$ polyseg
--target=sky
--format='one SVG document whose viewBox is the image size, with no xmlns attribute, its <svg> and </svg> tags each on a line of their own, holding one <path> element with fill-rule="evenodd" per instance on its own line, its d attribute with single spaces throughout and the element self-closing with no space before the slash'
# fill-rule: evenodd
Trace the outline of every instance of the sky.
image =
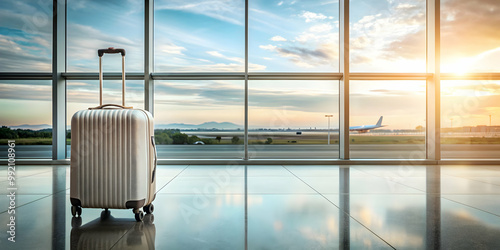
<svg viewBox="0 0 500 250">
<path fill-rule="evenodd" d="M 339 72 L 339 24 L 338 1 L 332 0 L 309 1 L 287 0 L 249 0 L 249 72 Z M 155 0 L 155 72 L 244 72 L 244 1 L 174 0 Z M 350 68 L 352 72 L 425 72 L 425 0 L 350 0 Z M 113 46 L 127 49 L 126 72 L 141 72 L 143 68 L 143 27 L 144 7 L 141 0 L 111 1 L 85 0 L 68 0 L 68 30 L 67 35 L 68 53 L 67 72 L 98 72 L 97 49 Z M 500 44 L 500 15 L 500 2 L 493 0 L 470 1 L 466 0 L 442 0 L 442 44 L 442 72 L 454 73 L 500 71 Z M 249 81 L 249 127 L 313 127 L 324 128 L 328 125 L 324 114 L 334 114 L 333 127 L 338 127 L 338 81 Z M 199 124 L 211 121 L 244 124 L 244 81 L 205 80 L 201 81 L 155 81 L 155 119 L 158 124 L 179 123 Z M 51 0 L 0 1 L 0 72 L 51 72 Z M 389 129 L 410 128 L 425 124 L 425 81 L 351 81 L 351 125 L 374 124 L 381 115 Z M 453 119 L 453 126 L 462 126 L 489 124 L 489 114 L 493 115 L 493 124 L 500 125 L 500 81 L 442 81 L 442 100 L 443 128 Z M 0 105 L 10 108 L 0 110 L 0 124 L 10 126 L 24 124 L 51 124 L 50 81 L 0 81 Z M 97 105 L 97 81 L 68 81 L 68 124 L 73 113 L 77 110 Z M 141 81 L 127 81 L 127 103 L 143 109 L 143 89 Z M 105 82 L 105 102 L 120 102 L 120 85 L 118 81 Z M 107 55 L 103 58 L 105 71 L 120 71 L 120 56 Z"/>
</svg>

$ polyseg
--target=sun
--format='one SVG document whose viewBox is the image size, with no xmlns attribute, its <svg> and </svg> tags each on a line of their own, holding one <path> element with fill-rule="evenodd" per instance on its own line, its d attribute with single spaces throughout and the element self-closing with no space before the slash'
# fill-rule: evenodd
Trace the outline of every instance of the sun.
<svg viewBox="0 0 500 250">
<path fill-rule="evenodd" d="M 442 67 L 441 71 L 443 72 L 452 73 L 458 76 L 463 76 L 471 72 L 471 70 L 474 66 L 478 60 L 474 57 L 465 57 L 459 59 L 452 62 L 445 63 Z"/>
</svg>

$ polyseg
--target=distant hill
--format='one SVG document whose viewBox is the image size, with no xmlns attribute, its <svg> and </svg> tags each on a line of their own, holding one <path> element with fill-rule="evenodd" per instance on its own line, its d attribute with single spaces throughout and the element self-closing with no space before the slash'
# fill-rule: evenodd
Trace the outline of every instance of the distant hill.
<svg viewBox="0 0 500 250">
<path fill-rule="evenodd" d="M 233 129 L 242 128 L 242 126 L 229 122 L 215 122 L 211 121 L 213 122 L 206 122 L 198 125 L 194 124 L 175 123 L 169 124 L 159 124 L 155 126 L 156 128 L 163 129 Z"/>
<path fill-rule="evenodd" d="M 200 124 L 189 124 L 181 123 L 163 124 L 159 124 L 154 127 L 160 129 L 234 129 L 243 128 L 243 126 L 239 125 L 229 122 L 217 122 L 211 121 L 213 122 L 207 122 Z M 51 125 L 45 124 L 32 125 L 26 124 L 22 124 L 24 125 L 10 126 L 8 127 L 14 130 L 17 129 L 28 129 L 33 130 L 52 129 Z M 72 129 L 68 123 L 68 130 Z"/>
<path fill-rule="evenodd" d="M 51 129 L 52 127 L 53 126 L 46 124 L 40 124 L 36 125 L 22 124 L 23 125 L 12 126 L 8 126 L 9 128 L 14 130 L 15 129 L 25 129 L 34 130 Z"/>
</svg>

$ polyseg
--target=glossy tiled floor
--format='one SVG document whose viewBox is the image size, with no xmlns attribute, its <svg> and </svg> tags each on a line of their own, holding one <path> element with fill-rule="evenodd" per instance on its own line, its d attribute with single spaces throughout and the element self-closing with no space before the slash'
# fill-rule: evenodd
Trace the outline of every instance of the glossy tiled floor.
<svg viewBox="0 0 500 250">
<path fill-rule="evenodd" d="M 159 166 L 154 215 L 148 215 L 142 223 L 135 222 L 131 210 L 110 210 L 110 214 L 105 214 L 99 209 L 83 209 L 82 218 L 71 218 L 69 198 L 69 166 L 18 166 L 16 170 L 17 182 L 15 220 L 16 243 L 7 241 L 9 217 L 8 210 L 7 169 L 0 171 L 0 226 L 2 233 L 0 240 L 0 249 L 266 249 L 500 249 L 500 166 L 352 166 L 348 167 L 326 166 Z"/>
</svg>

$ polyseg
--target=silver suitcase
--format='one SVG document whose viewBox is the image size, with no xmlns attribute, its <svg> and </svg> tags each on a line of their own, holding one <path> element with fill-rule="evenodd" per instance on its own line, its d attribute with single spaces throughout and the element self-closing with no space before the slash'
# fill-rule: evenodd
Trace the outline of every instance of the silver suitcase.
<svg viewBox="0 0 500 250">
<path fill-rule="evenodd" d="M 147 111 L 125 106 L 125 50 L 121 49 L 107 48 L 98 51 L 99 60 L 100 106 L 79 111 L 74 114 L 71 121 L 71 130 L 72 134 L 71 145 L 70 198 L 72 206 L 71 211 L 73 216 L 81 216 L 82 208 L 127 209 L 133 209 L 137 221 L 142 221 L 144 214 L 141 208 L 148 214 L 153 212 L 154 208 L 152 202 L 155 198 L 156 186 L 156 179 L 155 175 L 157 158 L 154 137 L 154 123 L 152 115 Z M 102 67 L 102 56 L 106 53 L 122 53 L 122 105 L 110 104 L 102 105 L 102 84 L 103 80 Z"/>
</svg>

